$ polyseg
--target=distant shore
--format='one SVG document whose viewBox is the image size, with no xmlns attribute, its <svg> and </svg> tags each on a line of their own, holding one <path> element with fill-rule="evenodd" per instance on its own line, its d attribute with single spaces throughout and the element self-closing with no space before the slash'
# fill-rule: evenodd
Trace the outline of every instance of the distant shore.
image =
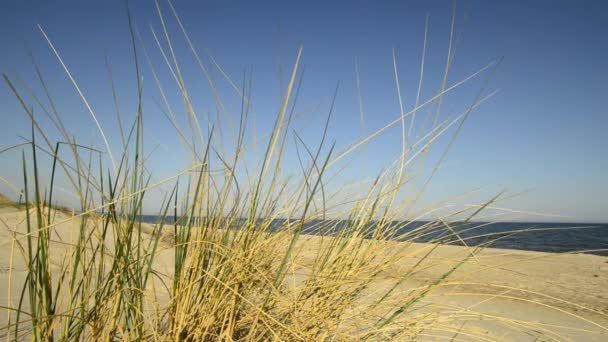
<svg viewBox="0 0 608 342">
<path fill-rule="evenodd" d="M 556 253 L 583 253 L 604 256 L 608 256 L 608 224 L 599 223 L 553 222 L 489 222 L 479 221 L 465 223 L 451 222 L 451 227 L 458 230 L 462 241 L 456 238 L 451 238 L 450 244 L 475 246 L 488 243 L 493 240 L 489 246 L 494 248 Z M 430 221 L 396 221 L 390 224 L 397 228 L 402 235 Z M 311 235 L 327 235 L 322 231 L 314 232 L 316 226 L 324 220 L 314 220 L 304 225 L 304 231 Z M 434 242 L 443 231 L 438 229 L 436 234 L 425 234 L 415 240 L 418 242 Z M 142 215 L 141 221 L 154 224 L 160 219 L 158 215 Z M 285 219 L 275 219 L 277 226 L 281 226 Z M 173 217 L 168 217 L 164 222 L 173 224 Z M 336 224 L 334 220 L 327 220 L 326 223 Z"/>
</svg>

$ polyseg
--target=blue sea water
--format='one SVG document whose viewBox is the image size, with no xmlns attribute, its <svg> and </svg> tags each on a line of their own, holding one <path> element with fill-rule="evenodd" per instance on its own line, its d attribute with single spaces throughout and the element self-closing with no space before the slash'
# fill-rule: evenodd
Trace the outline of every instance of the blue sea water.
<svg viewBox="0 0 608 342">
<path fill-rule="evenodd" d="M 547 223 L 511 222 L 484 223 L 476 222 L 460 223 L 456 222 L 450 223 L 451 230 L 439 225 L 434 228 L 422 229 L 423 234 L 418 228 L 425 225 L 429 226 L 429 222 L 418 221 L 390 223 L 397 232 L 393 238 L 398 237 L 419 242 L 437 242 L 455 245 L 465 245 L 474 246 L 483 245 L 487 247 L 558 253 L 584 253 L 597 255 L 608 256 L 608 224 Z M 324 221 L 318 220 L 307 223 L 304 228 L 304 233 L 318 235 L 335 235 L 342 229 L 349 226 L 349 222 Z M 142 221 L 155 224 L 159 218 L 152 215 L 143 215 Z M 271 230 L 283 226 L 285 221 L 280 219 L 273 222 Z M 372 237 L 375 226 L 371 224 L 367 228 L 369 236 Z M 172 219 L 168 219 L 166 223 L 172 223 Z"/>
<path fill-rule="evenodd" d="M 608 256 L 608 224 L 584 224 L 562 223 L 532 223 L 510 222 L 500 222 L 498 223 L 470 223 L 461 228 L 462 232 L 458 234 L 464 242 L 451 238 L 453 244 L 458 245 L 466 244 L 474 246 L 488 243 L 488 247 L 559 253 L 568 252 L 579 252 L 598 255 Z M 429 236 L 418 240 L 426 242 L 433 239 Z M 467 231 L 467 227 L 472 229 Z"/>
</svg>

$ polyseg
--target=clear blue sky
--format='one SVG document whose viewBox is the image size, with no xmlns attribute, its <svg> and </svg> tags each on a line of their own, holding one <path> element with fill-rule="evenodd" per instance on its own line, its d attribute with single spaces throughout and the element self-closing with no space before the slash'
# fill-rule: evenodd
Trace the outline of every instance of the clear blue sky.
<svg viewBox="0 0 608 342">
<path fill-rule="evenodd" d="M 567 216 L 542 217 L 527 213 L 512 216 L 518 220 L 608 222 L 608 114 L 606 108 L 608 69 L 608 2 L 602 1 L 465 1 L 456 2 L 457 51 L 448 82 L 454 83 L 496 59 L 504 58 L 486 87 L 500 91 L 474 112 L 426 194 L 430 202 L 482 187 L 481 191 L 461 203 L 478 202 L 501 190 L 522 195 L 499 205 L 511 209 Z M 270 2 L 204 1 L 175 1 L 175 5 L 198 50 L 209 50 L 230 76 L 240 83 L 244 69 L 253 70 L 253 104 L 260 135 L 272 121 L 279 98 L 278 60 L 283 60 L 283 85 L 300 44 L 304 45 L 303 64 L 306 68 L 300 105 L 304 139 L 314 142 L 337 82 L 341 82 L 330 134 L 340 148 L 361 137 L 355 74 L 355 59 L 359 64 L 367 133 L 397 118 L 399 110 L 394 82 L 391 49 L 395 48 L 406 111 L 414 105 L 425 23 L 428 14 L 429 28 L 423 99 L 428 99 L 439 87 L 448 45 L 452 6 L 451 1 L 284 1 Z M 48 34 L 84 90 L 112 141 L 118 141 L 104 57 L 109 59 L 119 92 L 121 109 L 133 113 L 135 81 L 124 1 L 4 1 L 0 2 L 0 70 L 14 80 L 20 79 L 42 95 L 27 53 L 31 49 L 69 126 L 81 141 L 103 148 L 95 127 L 36 25 L 40 24 Z M 4 82 L 0 86 L 0 149 L 15 143 L 29 134 L 29 123 Z M 172 152 L 180 147 L 154 101 L 161 101 L 152 77 L 142 57 L 147 114 L 147 133 Z M 169 28 L 174 32 L 189 88 L 198 95 L 194 101 L 200 111 L 214 113 L 213 100 L 173 21 Z M 130 6 L 135 22 L 166 82 L 171 82 L 148 28 L 150 24 L 160 33 L 159 23 L 152 1 L 130 1 Z M 399 151 L 400 132 L 398 127 L 368 147 L 367 164 L 370 175 Z M 446 97 L 444 112 L 452 116 L 471 103 L 484 81 L 484 75 Z M 152 162 L 161 178 L 177 171 L 180 158 L 160 149 Z M 0 156 L 0 176 L 19 184 L 19 152 Z M 227 101 L 227 105 L 236 112 L 239 103 Z M 179 98 L 174 93 L 171 100 L 179 106 Z M 0 192 L 10 192 L 5 185 L 0 184 Z M 219 91 L 230 92 L 224 82 Z"/>
</svg>

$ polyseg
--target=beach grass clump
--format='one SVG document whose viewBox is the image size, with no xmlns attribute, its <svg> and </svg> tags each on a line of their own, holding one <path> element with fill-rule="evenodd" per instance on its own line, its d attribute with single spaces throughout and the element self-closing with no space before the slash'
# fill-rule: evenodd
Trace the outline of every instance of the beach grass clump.
<svg viewBox="0 0 608 342">
<path fill-rule="evenodd" d="M 18 300 L 6 305 L 6 323 L 0 331 L 9 340 L 63 341 L 84 340 L 264 341 L 269 340 L 410 340 L 466 334 L 463 322 L 472 317 L 423 308 L 425 298 L 447 282 L 452 273 L 476 255 L 482 247 L 474 247 L 433 278 L 421 280 L 413 276 L 436 262 L 431 258 L 438 245 L 461 240 L 457 232 L 499 196 L 475 207 L 462 209 L 412 229 L 401 214 L 418 199 L 402 195 L 407 184 L 423 169 L 421 165 L 439 138 L 449 133 L 456 136 L 470 112 L 488 97 L 480 96 L 460 115 L 437 122 L 411 142 L 405 124 L 424 108 L 434 107 L 427 115 L 434 116 L 444 95 L 493 66 L 486 66 L 457 84 L 447 85 L 450 57 L 444 82 L 436 95 L 427 100 L 417 99 L 415 108 L 407 113 L 402 106 L 397 120 L 338 151 L 328 128 L 333 107 L 329 109 L 317 142 L 307 144 L 292 128 L 301 82 L 300 66 L 303 48 L 298 51 L 270 132 L 259 140 L 251 141 L 252 117 L 251 80 L 246 76 L 238 87 L 209 55 L 199 55 L 170 2 L 169 16 L 157 5 L 161 33 L 153 35 L 176 84 L 163 84 L 142 38 L 129 16 L 132 53 L 135 62 L 136 104 L 132 121 L 117 112 L 120 141 L 111 141 L 75 78 L 44 30 L 40 30 L 99 131 L 97 144 L 82 144 L 67 130 L 41 73 L 39 77 L 45 96 L 26 93 L 7 75 L 2 77 L 33 126 L 26 142 L 14 146 L 11 151 L 21 150 L 23 203 L 11 230 L 11 264 L 25 267 L 25 279 L 9 278 L 7 287 L 19 290 Z M 142 77 L 142 65 L 147 65 L 164 102 L 160 105 L 190 161 L 180 172 L 158 181 L 148 163 Z M 215 121 L 209 117 L 202 123 L 185 83 L 167 24 L 173 18 L 212 91 L 219 108 L 223 108 L 215 82 L 201 60 L 209 57 L 240 100 L 240 111 L 232 123 L 226 109 Z M 359 197 L 348 202 L 331 183 L 341 160 L 352 154 L 391 126 L 402 126 L 400 154 L 359 189 Z M 154 223 L 143 222 L 147 195 L 161 187 L 167 190 Z M 55 198 L 59 180 L 68 185 L 79 203 L 73 210 L 57 208 Z M 284 163 L 288 155 L 301 164 L 298 175 L 286 177 Z M 180 112 L 164 96 L 173 85 L 184 104 Z M 414 240 L 432 234 L 436 237 L 429 249 L 413 249 Z M 513 329 L 542 331 L 508 321 Z M 52 126 L 44 127 L 39 113 L 49 116 Z M 419 258 L 409 265 L 402 261 L 413 254 Z M 233 134 L 219 134 L 230 125 Z M 41 110 L 33 113 L 32 100 Z M 262 155 L 252 156 L 259 146 Z M 10 201 L 1 198 L 1 206 Z"/>
</svg>

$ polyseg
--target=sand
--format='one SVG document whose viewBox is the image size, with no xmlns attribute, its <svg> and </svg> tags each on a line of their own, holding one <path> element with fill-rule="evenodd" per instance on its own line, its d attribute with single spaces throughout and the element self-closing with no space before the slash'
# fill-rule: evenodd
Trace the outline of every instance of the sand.
<svg viewBox="0 0 608 342">
<path fill-rule="evenodd" d="M 551 330 L 546 332 L 555 340 L 596 341 L 608 341 L 608 258 L 585 254 L 559 254 L 503 249 L 486 248 L 450 275 L 445 282 L 424 299 L 422 305 L 431 304 L 428 310 L 448 313 L 459 312 L 463 316 L 470 315 L 471 319 L 465 324 L 470 330 L 487 330 L 492 341 L 497 335 L 508 341 L 532 341 L 536 338 L 512 329 L 521 323 L 538 331 Z M 436 247 L 431 255 L 399 290 L 404 292 L 433 280 L 450 269 L 471 250 L 460 246 L 439 246 L 423 243 L 410 243 L 401 259 L 400 266 L 392 272 L 395 277 L 406 272 L 429 250 Z M 306 238 L 301 258 L 304 269 L 311 264 L 320 236 Z M 513 320 L 509 325 L 502 318 Z"/>
<path fill-rule="evenodd" d="M 532 341 L 537 338 L 521 331 L 521 327 L 539 331 L 546 331 L 549 340 L 608 341 L 608 257 L 580 254 L 557 254 L 488 248 L 478 254 L 449 276 L 446 282 L 432 291 L 419 305 L 420 312 L 446 313 L 446 317 L 459 318 L 463 323 L 463 330 L 455 340 L 484 340 L 479 336 L 488 336 L 487 340 Z M 0 207 L 0 328 L 6 325 L 8 312 L 5 307 L 16 306 L 27 272 L 25 264 L 13 237 L 25 232 L 25 212 L 11 207 Z M 428 260 L 397 290 L 405 292 L 438 277 L 469 252 L 468 248 L 457 246 L 438 246 Z M 390 268 L 370 290 L 370 296 L 387 285 L 389 280 L 406 272 L 434 245 L 413 243 L 404 248 L 401 242 L 386 242 L 386 251 L 406 250 L 397 266 Z M 68 221 L 53 228 L 53 238 L 51 263 L 53 272 L 59 270 L 66 251 L 70 249 L 69 240 L 74 238 L 75 221 Z M 309 272 L 318 246 L 328 237 L 304 236 L 299 241 L 295 261 L 294 276 L 302 278 Z M 154 267 L 162 273 L 169 274 L 172 264 L 171 239 L 165 239 Z M 428 340 L 445 340 L 446 332 L 437 331 L 435 336 L 424 336 Z M 58 212 L 57 222 L 68 217 Z M 478 336 L 467 335 L 466 331 L 475 332 Z"/>
</svg>

